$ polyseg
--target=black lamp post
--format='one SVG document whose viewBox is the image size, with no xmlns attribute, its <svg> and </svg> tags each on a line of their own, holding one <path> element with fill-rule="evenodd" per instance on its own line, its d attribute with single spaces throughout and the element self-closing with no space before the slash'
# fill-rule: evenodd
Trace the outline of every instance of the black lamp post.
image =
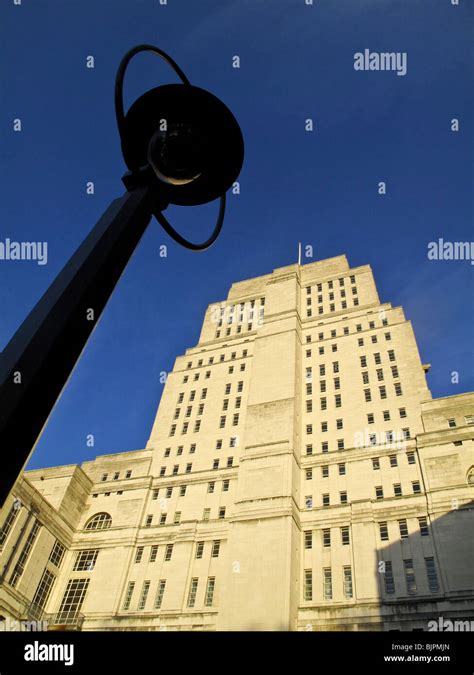
<svg viewBox="0 0 474 675">
<path fill-rule="evenodd" d="M 172 238 L 180 244 L 194 251 L 205 250 L 215 241 L 222 227 L 225 209 L 225 193 L 237 178 L 243 163 L 244 147 L 239 125 L 230 111 L 220 100 L 205 90 L 192 86 L 177 64 L 165 52 L 151 45 L 138 45 L 125 55 L 118 69 L 115 86 L 115 107 L 124 160 L 129 170 L 123 179 L 127 191 L 121 198 L 114 200 L 11 339 L 0 358 L 0 507 L 28 460 L 56 402 L 100 317 L 115 286 L 153 215 Z M 124 74 L 131 58 L 140 51 L 150 51 L 164 58 L 180 77 L 182 84 L 165 85 L 145 92 L 124 115 L 122 94 Z M 200 245 L 187 241 L 172 227 L 162 212 L 169 204 L 192 206 L 209 202 L 220 197 L 220 206 L 216 224 L 210 237 Z"/>
</svg>

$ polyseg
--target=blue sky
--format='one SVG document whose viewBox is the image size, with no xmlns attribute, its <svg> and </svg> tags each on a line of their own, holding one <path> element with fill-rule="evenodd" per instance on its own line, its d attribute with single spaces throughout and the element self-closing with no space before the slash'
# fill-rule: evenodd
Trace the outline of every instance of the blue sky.
<svg viewBox="0 0 474 675">
<path fill-rule="evenodd" d="M 1 349 L 113 198 L 123 193 L 121 178 L 124 170 L 113 111 L 113 83 L 119 59 L 131 46 L 148 41 L 172 54 L 194 84 L 209 89 L 229 106 L 241 124 L 247 149 L 239 196 L 229 196 L 224 230 L 212 250 L 198 254 L 178 248 L 153 220 L 132 259 L 47 426 L 30 463 L 30 468 L 80 462 L 101 454 L 144 448 L 161 394 L 160 372 L 172 369 L 175 356 L 196 343 L 206 305 L 225 298 L 231 282 L 270 272 L 274 268 L 296 262 L 298 241 L 314 246 L 314 260 L 346 253 L 352 266 L 371 264 L 382 301 L 403 306 L 415 329 L 423 361 L 433 364 L 428 379 L 433 396 L 446 396 L 474 389 L 472 296 L 474 267 L 467 261 L 428 261 L 426 244 L 441 237 L 448 241 L 472 241 L 472 37 L 473 7 L 465 0 L 457 7 L 448 0 L 317 0 L 310 7 L 302 0 L 169 0 L 165 7 L 156 0 L 24 0 L 20 6 L 4 0 L 0 7 L 2 105 L 0 109 L 0 177 L 3 197 L 0 206 L 0 240 L 48 241 L 48 265 L 0 260 Z M 150 87 L 176 80 L 166 65 L 153 55 L 141 55 L 131 64 L 125 86 L 128 104 Z M 214 222 L 217 203 L 191 209 L 172 207 L 165 212 L 173 224 L 194 240 L 205 239 Z M 408 73 L 354 71 L 354 53 L 366 49 L 381 52 L 407 52 Z M 95 181 L 95 195 L 86 195 L 86 181 Z M 22 132 L 12 132 L 13 119 L 22 119 Z M 314 119 L 314 132 L 305 132 L 305 119 Z M 451 132 L 451 118 L 460 119 L 460 131 Z M 379 180 L 387 183 L 387 195 L 378 195 Z M 88 55 L 95 56 L 95 69 L 85 68 Z M 161 244 L 168 245 L 168 258 L 158 256 Z M 232 56 L 240 56 L 241 69 L 232 68 Z M 459 371 L 459 384 L 451 384 L 451 371 Z M 87 447 L 87 435 L 94 434 L 95 447 Z"/>
</svg>

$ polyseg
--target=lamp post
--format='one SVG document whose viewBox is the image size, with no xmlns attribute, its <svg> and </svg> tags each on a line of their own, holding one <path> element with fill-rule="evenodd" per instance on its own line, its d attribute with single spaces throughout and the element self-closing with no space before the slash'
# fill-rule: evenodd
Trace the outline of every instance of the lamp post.
<svg viewBox="0 0 474 675">
<path fill-rule="evenodd" d="M 151 45 L 138 45 L 126 53 L 119 66 L 115 86 L 115 108 L 124 159 L 129 170 L 122 179 L 127 190 L 123 196 L 114 200 L 13 336 L 0 357 L 0 507 L 5 500 L 32 453 L 53 408 L 67 382 L 119 279 L 153 215 L 172 238 L 180 244 L 194 251 L 205 250 L 215 241 L 222 227 L 225 209 L 225 193 L 237 178 L 243 163 L 244 147 L 239 125 L 229 109 L 217 98 L 205 90 L 191 85 L 177 64 L 163 51 Z M 175 71 L 183 83 L 157 87 L 140 96 L 125 116 L 122 94 L 125 71 L 132 57 L 144 50 L 160 55 Z M 217 198 L 221 201 L 214 231 L 204 243 L 196 244 L 183 238 L 171 225 L 162 212 L 170 204 L 190 206 L 207 203 Z"/>
</svg>

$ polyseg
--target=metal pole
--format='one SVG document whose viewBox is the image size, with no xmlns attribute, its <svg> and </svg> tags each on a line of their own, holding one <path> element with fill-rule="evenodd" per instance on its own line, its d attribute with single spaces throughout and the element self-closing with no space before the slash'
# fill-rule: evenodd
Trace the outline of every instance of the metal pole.
<svg viewBox="0 0 474 675">
<path fill-rule="evenodd" d="M 11 339 L 0 358 L 0 508 L 4 503 L 6 498 L 30 457 L 54 406 L 67 382 L 117 283 L 151 218 L 152 212 L 166 208 L 167 202 L 156 197 L 157 187 L 153 185 L 137 187 L 112 203 Z"/>
</svg>

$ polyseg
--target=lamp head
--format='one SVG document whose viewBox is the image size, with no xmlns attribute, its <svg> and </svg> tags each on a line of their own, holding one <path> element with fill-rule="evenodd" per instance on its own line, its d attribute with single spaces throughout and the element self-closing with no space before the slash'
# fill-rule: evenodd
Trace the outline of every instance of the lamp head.
<svg viewBox="0 0 474 675">
<path fill-rule="evenodd" d="M 157 180 L 161 183 L 170 203 L 180 205 L 196 205 L 210 202 L 224 194 L 237 178 L 242 166 L 244 154 L 243 138 L 238 123 L 228 108 L 216 97 L 204 89 L 186 84 L 169 84 L 152 89 L 141 96 L 130 108 L 125 117 L 122 148 L 125 161 L 130 171 L 135 171 L 148 164 L 152 167 Z"/>
</svg>

